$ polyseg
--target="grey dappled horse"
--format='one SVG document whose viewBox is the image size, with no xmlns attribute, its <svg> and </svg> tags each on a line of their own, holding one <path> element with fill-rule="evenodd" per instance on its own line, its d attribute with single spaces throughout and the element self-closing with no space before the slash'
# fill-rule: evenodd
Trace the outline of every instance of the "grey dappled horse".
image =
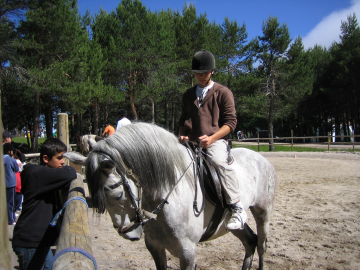
<svg viewBox="0 0 360 270">
<path fill-rule="evenodd" d="M 143 232 L 145 233 L 145 243 L 155 262 L 157 269 L 167 269 L 166 249 L 172 254 L 180 259 L 181 269 L 195 269 L 196 246 L 206 230 L 214 211 L 215 206 L 205 197 L 205 210 L 198 216 L 194 213 L 193 204 L 197 193 L 196 201 L 201 204 L 204 195 L 199 192 L 195 193 L 195 185 L 200 189 L 192 156 L 187 148 L 180 144 L 175 136 L 164 129 L 152 124 L 137 123 L 124 127 L 111 136 L 97 143 L 86 158 L 75 152 L 68 152 L 64 155 L 74 162 L 86 166 L 86 178 L 94 206 L 98 212 L 103 213 L 107 210 L 111 216 L 114 227 L 123 238 L 131 240 L 139 240 Z M 273 205 L 276 182 L 276 173 L 271 163 L 258 153 L 244 148 L 232 149 L 231 154 L 235 161 L 231 166 L 236 166 L 241 190 L 241 200 L 246 210 L 250 208 L 256 222 L 257 230 L 257 236 L 246 223 L 244 230 L 231 231 L 231 233 L 241 240 L 245 248 L 245 257 L 242 269 L 250 269 L 256 247 L 259 255 L 259 269 L 263 269 L 264 257 L 267 236 L 269 229 L 269 220 Z M 219 225 L 210 241 L 227 233 L 225 225 L 230 216 L 226 210 Z"/>
</svg>

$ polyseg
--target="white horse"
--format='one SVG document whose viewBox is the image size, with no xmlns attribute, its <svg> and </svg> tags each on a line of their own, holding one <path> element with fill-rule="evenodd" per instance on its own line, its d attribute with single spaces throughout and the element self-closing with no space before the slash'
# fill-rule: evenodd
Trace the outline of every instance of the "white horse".
<svg viewBox="0 0 360 270">
<path fill-rule="evenodd" d="M 85 156 L 88 154 L 96 143 L 98 141 L 104 139 L 101 137 L 93 134 L 89 134 L 81 136 L 77 134 L 76 133 L 76 138 L 77 152 L 78 152 Z"/>
<path fill-rule="evenodd" d="M 195 269 L 196 263 L 196 247 L 209 226 L 216 207 L 200 192 L 201 188 L 198 179 L 196 167 L 193 157 L 189 150 L 179 143 L 176 137 L 164 129 L 152 124 L 137 123 L 124 127 L 108 138 L 98 142 L 86 158 L 75 152 L 68 152 L 64 155 L 74 162 L 86 166 L 86 178 L 94 206 L 98 212 L 103 213 L 107 210 L 111 216 L 114 227 L 123 238 L 131 240 L 139 240 L 144 231 L 146 245 L 154 260 L 157 268 L 163 270 L 167 269 L 166 250 L 180 259 L 181 269 Z M 245 256 L 242 269 L 250 269 L 256 248 L 259 256 L 259 269 L 263 269 L 264 257 L 269 226 L 269 219 L 272 211 L 276 184 L 276 173 L 271 163 L 258 153 L 244 148 L 232 149 L 231 154 L 234 159 L 232 166 L 236 167 L 237 174 L 241 191 L 241 200 L 245 208 L 251 211 L 255 220 L 257 228 L 257 236 L 246 223 L 244 229 L 230 232 L 241 240 L 245 248 Z M 208 240 L 214 239 L 227 233 L 225 225 L 230 216 L 228 208 L 226 209 L 219 224 L 213 234 Z M 193 206 L 195 201 L 201 204 L 204 198 L 205 208 L 200 214 L 195 212 Z"/>
</svg>

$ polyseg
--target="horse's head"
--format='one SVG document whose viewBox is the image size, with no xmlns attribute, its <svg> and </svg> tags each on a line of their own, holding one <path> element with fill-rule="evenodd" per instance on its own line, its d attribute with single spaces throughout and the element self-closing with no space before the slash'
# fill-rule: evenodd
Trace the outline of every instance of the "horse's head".
<svg viewBox="0 0 360 270">
<path fill-rule="evenodd" d="M 115 162 L 109 157 L 100 153 L 92 152 L 87 158 L 75 152 L 67 152 L 64 155 L 76 164 L 81 164 L 86 166 L 86 178 L 91 195 L 94 208 L 97 208 L 97 212 L 104 213 L 106 209 L 111 217 L 114 227 L 123 238 L 134 241 L 135 240 L 139 240 L 143 232 L 142 226 L 137 222 L 138 216 L 136 210 L 138 201 L 137 194 L 138 189 L 134 182 L 125 171 L 117 172 Z"/>
</svg>

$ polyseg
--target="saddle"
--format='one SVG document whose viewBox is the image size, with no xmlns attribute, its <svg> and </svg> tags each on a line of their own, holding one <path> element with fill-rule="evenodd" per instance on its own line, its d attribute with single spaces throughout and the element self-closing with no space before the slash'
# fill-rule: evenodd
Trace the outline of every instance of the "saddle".
<svg viewBox="0 0 360 270">
<path fill-rule="evenodd" d="M 206 151 L 206 149 L 200 149 L 199 145 L 195 142 L 185 142 L 186 147 L 187 147 L 191 150 L 193 155 L 196 160 L 196 165 L 199 169 L 200 179 L 200 185 L 204 184 L 202 188 L 204 191 L 205 195 L 211 203 L 215 206 L 215 210 L 206 231 L 200 240 L 200 242 L 208 240 L 215 232 L 218 226 L 222 219 L 225 210 L 228 206 L 224 198 L 223 194 L 220 180 L 219 175 L 217 170 L 209 161 L 204 158 L 199 159 L 199 151 Z M 233 157 L 229 156 L 228 162 L 231 163 L 233 162 Z M 202 179 L 200 178 L 202 173 Z"/>
</svg>

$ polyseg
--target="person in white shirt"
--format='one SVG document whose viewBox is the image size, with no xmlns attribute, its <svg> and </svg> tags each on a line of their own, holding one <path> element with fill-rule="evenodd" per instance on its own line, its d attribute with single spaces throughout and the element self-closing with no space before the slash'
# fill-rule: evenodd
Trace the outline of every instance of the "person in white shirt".
<svg viewBox="0 0 360 270">
<path fill-rule="evenodd" d="M 116 131 L 117 131 L 121 128 L 132 123 L 131 122 L 126 116 L 127 116 L 127 111 L 123 109 L 120 109 L 119 112 L 119 118 L 120 118 L 117 123 Z"/>
</svg>

